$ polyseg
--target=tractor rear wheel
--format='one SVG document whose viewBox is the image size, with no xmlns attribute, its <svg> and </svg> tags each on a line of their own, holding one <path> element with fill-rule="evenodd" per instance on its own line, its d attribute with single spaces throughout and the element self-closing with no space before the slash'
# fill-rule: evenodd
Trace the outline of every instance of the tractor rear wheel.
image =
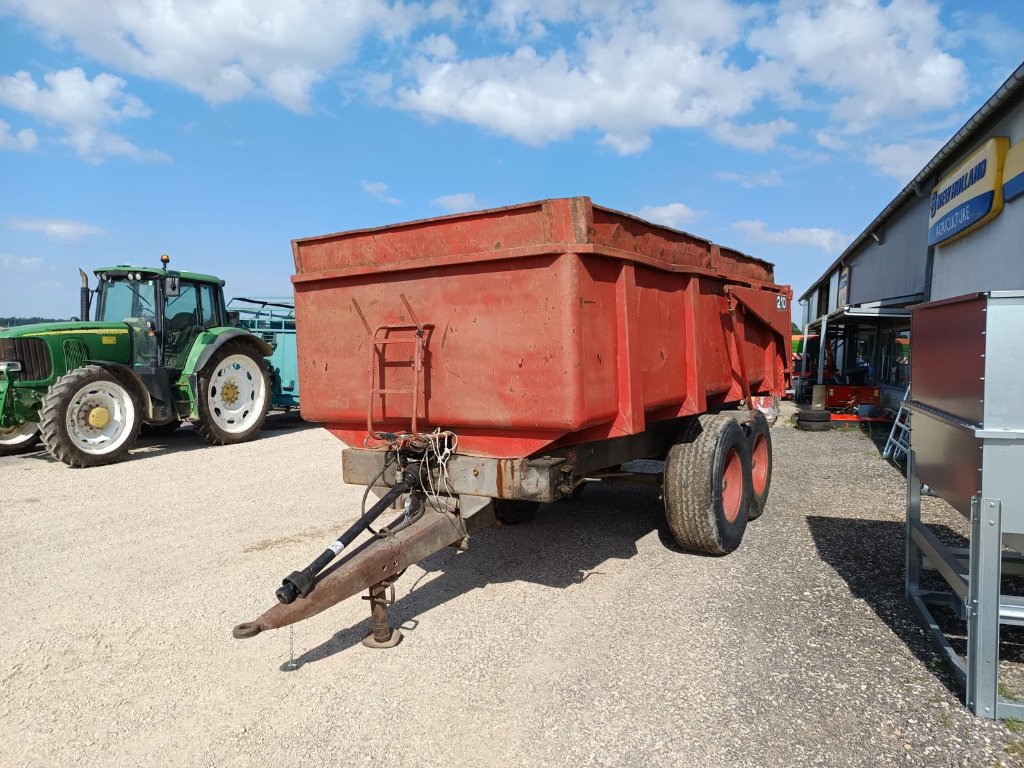
<svg viewBox="0 0 1024 768">
<path fill-rule="evenodd" d="M 40 441 L 39 425 L 30 421 L 23 424 L 8 428 L 0 427 L 0 456 L 12 455 L 30 450 Z"/>
<path fill-rule="evenodd" d="M 44 397 L 40 414 L 40 429 L 43 440 L 50 452 L 59 460 L 72 467 L 91 467 L 115 462 L 122 458 L 135 443 L 141 426 L 139 401 L 136 393 L 101 366 L 91 365 L 76 369 L 59 378 Z"/>
<path fill-rule="evenodd" d="M 750 446 L 743 428 L 730 416 L 705 414 L 692 419 L 684 431 L 681 441 L 671 448 L 666 459 L 664 474 L 664 498 L 668 525 L 677 543 L 690 552 L 718 555 L 728 554 L 739 546 L 746 528 L 751 503 L 752 485 Z"/>
<path fill-rule="evenodd" d="M 199 419 L 195 426 L 197 433 L 210 444 L 221 445 L 245 442 L 253 437 L 264 423 L 270 405 L 270 378 L 266 363 L 249 345 L 233 341 L 225 343 L 199 373 L 197 394 Z"/>
</svg>

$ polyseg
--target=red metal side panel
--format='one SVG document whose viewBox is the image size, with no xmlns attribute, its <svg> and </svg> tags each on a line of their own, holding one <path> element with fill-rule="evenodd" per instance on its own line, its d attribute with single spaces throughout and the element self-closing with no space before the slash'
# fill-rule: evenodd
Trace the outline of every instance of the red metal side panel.
<svg viewBox="0 0 1024 768">
<path fill-rule="evenodd" d="M 503 457 L 528 456 L 550 445 L 642 432 L 650 421 L 699 412 L 744 398 L 743 369 L 752 394 L 781 394 L 788 368 L 789 313 L 775 308 L 778 297 L 789 291 L 769 284 L 771 266 L 693 237 L 593 206 L 587 198 L 571 198 L 294 242 L 297 337 L 304 418 L 323 423 L 348 444 L 363 444 L 369 404 L 375 429 L 402 432 L 411 426 L 412 389 L 418 389 L 418 428 L 455 430 L 461 452 Z M 410 343 L 375 346 L 371 339 L 378 327 L 416 323 L 426 327 L 422 371 L 415 375 Z M 399 338 L 409 330 L 378 331 L 378 338 Z M 391 391 L 370 397 L 371 386 Z"/>
</svg>

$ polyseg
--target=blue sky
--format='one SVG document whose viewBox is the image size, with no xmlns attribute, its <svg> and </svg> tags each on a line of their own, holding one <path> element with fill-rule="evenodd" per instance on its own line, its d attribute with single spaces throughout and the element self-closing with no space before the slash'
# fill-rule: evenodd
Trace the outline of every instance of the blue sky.
<svg viewBox="0 0 1024 768">
<path fill-rule="evenodd" d="M 703 0 L 624 2 L 581 0 L 497 0 L 491 3 L 292 0 L 210 0 L 0 0 L 0 315 L 71 316 L 77 312 L 78 271 L 116 263 L 154 264 L 167 251 L 175 267 L 221 275 L 229 296 L 289 294 L 290 239 L 558 196 L 589 195 L 594 202 L 668 224 L 776 263 L 778 280 L 802 292 L 1020 64 L 1024 46 L 1024 3 L 849 0 L 755 3 Z"/>
</svg>

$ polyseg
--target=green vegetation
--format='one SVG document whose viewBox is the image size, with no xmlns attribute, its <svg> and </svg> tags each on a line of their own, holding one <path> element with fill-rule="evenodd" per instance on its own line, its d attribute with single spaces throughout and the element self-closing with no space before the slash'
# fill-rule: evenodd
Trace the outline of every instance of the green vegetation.
<svg viewBox="0 0 1024 768">
<path fill-rule="evenodd" d="M 1011 731 L 1017 733 L 1024 731 L 1024 722 L 1015 718 L 1009 718 L 1004 721 L 1005 726 Z"/>
<path fill-rule="evenodd" d="M 11 327 L 31 324 L 42 323 L 64 322 L 64 320 L 58 320 L 50 318 L 34 317 L 29 318 L 9 316 L 10 317 L 0 317 L 0 327 Z"/>
</svg>

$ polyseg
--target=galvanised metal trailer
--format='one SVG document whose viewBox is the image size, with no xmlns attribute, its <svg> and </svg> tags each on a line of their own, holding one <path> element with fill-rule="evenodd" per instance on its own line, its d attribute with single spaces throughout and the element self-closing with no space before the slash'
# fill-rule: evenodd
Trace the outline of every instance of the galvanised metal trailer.
<svg viewBox="0 0 1024 768">
<path fill-rule="evenodd" d="M 1024 717 L 1024 704 L 1005 695 L 999 679 L 1001 626 L 1024 626 L 1024 596 L 1003 593 L 1002 575 L 1024 573 L 1024 479 L 1024 414 L 1020 406 L 1020 356 L 1024 343 L 1024 291 L 988 291 L 914 306 L 912 317 L 912 387 L 906 405 L 911 414 L 908 465 L 905 592 L 908 599 L 965 692 L 965 704 L 978 716 L 1003 719 Z M 921 518 L 921 497 L 923 483 L 971 521 L 967 548 L 947 547 Z M 961 658 L 932 612 L 936 607 L 953 611 L 966 625 L 966 658 Z M 924 569 L 935 570 L 946 584 L 935 589 L 936 579 L 921 579 Z"/>
<path fill-rule="evenodd" d="M 233 324 L 248 330 L 268 344 L 272 353 L 266 358 L 271 376 L 271 407 L 289 411 L 300 406 L 298 382 L 295 311 L 293 299 L 275 297 L 257 298 L 236 297 L 228 303 L 228 314 Z"/>
<path fill-rule="evenodd" d="M 774 284 L 772 265 L 699 238 L 593 204 L 588 197 L 557 199 L 293 241 L 295 304 L 303 417 L 322 424 L 350 447 L 343 452 L 343 478 L 384 496 L 312 564 L 286 577 L 277 591 L 278 605 L 233 631 L 240 638 L 295 623 L 369 587 L 374 631 L 367 645 L 389 647 L 401 636 L 388 626 L 385 591 L 408 566 L 445 546 L 468 546 L 470 533 L 498 522 L 518 522 L 529 517 L 539 505 L 570 497 L 584 482 L 653 481 L 662 485 L 669 528 L 683 549 L 721 555 L 738 547 L 749 520 L 761 514 L 770 489 L 772 440 L 764 416 L 752 408 L 753 397 L 784 394 L 791 369 L 790 288 Z M 399 517 L 338 559 L 376 517 L 397 502 Z M 622 463 L 641 458 L 663 459 L 665 472 L 652 476 L 623 472 Z"/>
</svg>

